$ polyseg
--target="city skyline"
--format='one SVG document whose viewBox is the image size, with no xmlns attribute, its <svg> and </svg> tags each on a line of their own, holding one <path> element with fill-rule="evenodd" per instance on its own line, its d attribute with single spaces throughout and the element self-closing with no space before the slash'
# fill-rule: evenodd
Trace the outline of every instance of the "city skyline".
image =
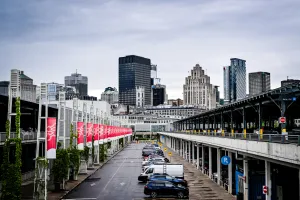
<svg viewBox="0 0 300 200">
<path fill-rule="evenodd" d="M 118 64 L 115 60 L 120 56 L 133 54 L 150 58 L 159 68 L 159 76 L 167 86 L 169 98 L 182 98 L 182 86 L 190 68 L 197 62 L 204 67 L 211 78 L 211 83 L 223 87 L 223 78 L 222 67 L 227 63 L 229 58 L 236 57 L 247 60 L 247 73 L 258 71 L 269 71 L 272 75 L 271 84 L 273 88 L 280 87 L 280 82 L 288 76 L 292 79 L 300 79 L 299 69 L 300 59 L 297 55 L 300 50 L 297 45 L 300 40 L 298 33 L 300 26 L 297 20 L 300 16 L 297 11 L 300 4 L 297 0 L 264 2 L 260 1 L 210 1 L 202 4 L 195 0 L 166 2 L 158 1 L 146 1 L 135 3 L 138 1 L 109 1 L 102 3 L 93 0 L 88 3 L 72 2 L 73 3 L 52 1 L 45 2 L 29 1 L 23 2 L 19 1 L 16 9 L 16 2 L 4 0 L 0 4 L 0 12 L 3 17 L 0 20 L 0 80 L 9 80 L 10 69 L 16 68 L 25 71 L 34 81 L 37 86 L 42 82 L 63 82 L 63 76 L 76 70 L 89 78 L 89 95 L 99 97 L 104 88 L 110 85 L 117 88 L 118 82 Z M 219 89 L 223 98 L 223 90 Z"/>
</svg>

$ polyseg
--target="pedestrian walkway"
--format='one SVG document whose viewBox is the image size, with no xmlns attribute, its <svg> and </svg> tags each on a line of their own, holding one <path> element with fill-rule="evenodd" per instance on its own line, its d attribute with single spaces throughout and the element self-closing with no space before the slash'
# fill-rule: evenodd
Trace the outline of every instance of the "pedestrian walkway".
<svg viewBox="0 0 300 200">
<path fill-rule="evenodd" d="M 191 200 L 235 200 L 235 198 L 224 189 L 211 180 L 208 176 L 205 175 L 192 164 L 185 160 L 178 154 L 169 148 L 168 147 L 168 152 L 172 152 L 171 162 L 174 163 L 181 163 L 184 165 L 184 169 L 185 179 L 188 181 L 190 197 L 188 198 Z"/>
<path fill-rule="evenodd" d="M 58 191 L 54 191 L 54 187 L 53 185 L 49 185 L 48 191 L 48 196 L 47 200 L 58 200 L 62 198 L 81 183 L 85 180 L 92 175 L 104 165 L 112 158 L 116 155 L 121 151 L 124 149 L 121 149 L 121 150 L 117 152 L 113 155 L 108 157 L 108 159 L 104 162 L 97 166 L 94 167 L 96 168 L 89 170 L 87 170 L 87 174 L 79 175 L 78 176 L 78 180 L 71 180 L 67 182 L 65 190 Z M 22 191 L 22 200 L 31 199 L 33 199 L 33 197 L 34 183 L 33 180 L 29 181 L 28 181 L 22 184 L 21 193 Z"/>
</svg>

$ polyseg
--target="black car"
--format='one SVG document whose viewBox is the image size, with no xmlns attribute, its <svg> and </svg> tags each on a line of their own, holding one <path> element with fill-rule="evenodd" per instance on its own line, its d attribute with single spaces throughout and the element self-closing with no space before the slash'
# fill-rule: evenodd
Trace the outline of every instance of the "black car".
<svg viewBox="0 0 300 200">
<path fill-rule="evenodd" d="M 174 184 L 179 186 L 183 186 L 188 187 L 187 181 L 183 179 L 179 179 L 168 175 L 153 175 L 147 180 L 152 181 L 168 181 Z"/>
<path fill-rule="evenodd" d="M 142 152 L 142 156 L 145 157 L 147 157 L 152 154 L 156 152 L 152 149 L 144 149 Z"/>
<path fill-rule="evenodd" d="M 181 199 L 186 198 L 184 197 L 189 197 L 189 190 L 187 187 L 181 186 L 177 186 L 174 184 L 170 182 L 166 181 L 150 181 L 145 185 L 144 189 L 144 193 L 145 195 L 149 195 L 153 198 L 155 198 L 158 196 L 175 196 Z"/>
</svg>

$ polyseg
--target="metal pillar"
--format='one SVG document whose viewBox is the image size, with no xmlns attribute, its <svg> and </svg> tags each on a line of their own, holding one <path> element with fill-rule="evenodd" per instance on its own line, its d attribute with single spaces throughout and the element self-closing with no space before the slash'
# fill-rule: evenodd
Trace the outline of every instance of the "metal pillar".
<svg viewBox="0 0 300 200">
<path fill-rule="evenodd" d="M 195 152 L 195 145 L 192 141 L 192 162 L 194 165 Z"/>
<path fill-rule="evenodd" d="M 216 115 L 214 113 L 214 117 L 213 126 L 214 132 L 215 132 L 217 128 L 216 127 Z"/>
<path fill-rule="evenodd" d="M 202 166 L 202 172 L 204 175 L 205 171 L 205 149 L 203 145 L 202 146 L 202 164 L 201 162 Z"/>
<path fill-rule="evenodd" d="M 243 164 L 244 174 L 244 200 L 248 200 L 248 184 L 249 180 L 248 173 L 248 161 L 246 156 L 244 156 Z"/>
<path fill-rule="evenodd" d="M 258 106 L 258 121 L 259 119 L 258 124 L 259 132 L 261 139 L 262 137 L 263 132 L 262 125 L 262 118 L 261 120 L 262 116 L 262 110 L 261 101 Z"/>
<path fill-rule="evenodd" d="M 243 117 L 243 133 L 246 134 L 247 132 L 247 128 L 246 115 L 245 108 L 244 106 L 242 111 Z"/>
<path fill-rule="evenodd" d="M 223 135 L 224 129 L 223 116 L 223 112 L 221 112 L 221 126 L 220 124 L 221 128 L 221 132 Z"/>
<path fill-rule="evenodd" d="M 281 100 L 281 117 L 285 117 L 286 108 L 286 104 L 285 101 Z M 286 123 L 281 123 L 281 125 L 282 135 L 286 135 L 287 134 L 286 129 Z"/>
<path fill-rule="evenodd" d="M 231 161 L 228 166 L 228 191 L 231 195 L 232 194 L 232 190 L 233 186 L 232 188 L 233 183 L 232 176 L 232 161 L 233 161 L 232 157 L 232 153 L 230 152 L 228 152 L 228 155 Z"/>
<path fill-rule="evenodd" d="M 191 148 L 191 143 L 192 142 L 188 141 L 188 161 L 190 164 L 191 160 L 191 153 L 192 155 Z"/>
<path fill-rule="evenodd" d="M 271 174 L 271 163 L 269 161 L 265 161 L 265 184 L 268 188 L 268 193 L 266 195 L 266 200 L 271 200 L 272 190 Z"/>
<path fill-rule="evenodd" d="M 197 144 L 197 168 L 199 171 L 199 158 L 200 154 L 199 149 L 199 144 Z"/>
<path fill-rule="evenodd" d="M 231 109 L 230 114 L 230 125 L 232 136 L 234 133 L 233 120 L 233 112 Z"/>
<path fill-rule="evenodd" d="M 212 180 L 212 147 L 209 147 L 209 176 Z"/>
<path fill-rule="evenodd" d="M 217 148 L 217 177 L 218 175 L 217 180 L 217 184 L 220 185 L 221 175 L 221 149 L 219 148 Z"/>
</svg>

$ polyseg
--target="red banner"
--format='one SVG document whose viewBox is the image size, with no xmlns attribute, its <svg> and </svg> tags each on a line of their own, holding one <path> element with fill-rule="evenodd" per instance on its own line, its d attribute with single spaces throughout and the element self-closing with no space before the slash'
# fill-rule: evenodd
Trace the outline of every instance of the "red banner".
<svg viewBox="0 0 300 200">
<path fill-rule="evenodd" d="M 98 124 L 94 124 L 93 126 L 94 130 L 94 144 L 97 145 L 98 145 L 99 135 L 99 125 Z"/>
<path fill-rule="evenodd" d="M 99 140 L 103 140 L 104 138 L 103 139 L 104 133 L 103 135 L 104 131 L 103 128 L 104 128 L 102 124 L 99 124 Z"/>
<path fill-rule="evenodd" d="M 91 146 L 92 140 L 92 133 L 93 129 L 92 131 L 93 127 L 93 124 L 91 123 L 87 123 L 87 142 L 89 146 Z"/>
<path fill-rule="evenodd" d="M 56 159 L 56 118 L 47 118 L 47 159 Z"/>
<path fill-rule="evenodd" d="M 78 136 L 77 141 L 78 148 L 79 150 L 83 150 L 84 148 L 84 123 L 82 122 L 77 122 L 77 132 Z"/>
</svg>

